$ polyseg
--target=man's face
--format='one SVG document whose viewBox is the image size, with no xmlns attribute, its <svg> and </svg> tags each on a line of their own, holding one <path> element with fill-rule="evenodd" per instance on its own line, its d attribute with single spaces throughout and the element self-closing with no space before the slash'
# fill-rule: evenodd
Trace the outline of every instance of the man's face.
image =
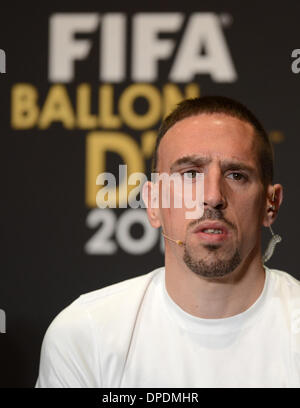
<svg viewBox="0 0 300 408">
<path fill-rule="evenodd" d="M 162 227 L 166 235 L 184 242 L 184 255 L 181 248 L 171 244 L 169 249 L 176 257 L 180 257 L 191 270 L 200 275 L 208 277 L 216 277 L 223 276 L 231 272 L 242 262 L 258 254 L 260 246 L 260 234 L 265 203 L 265 195 L 260 173 L 260 167 L 258 159 L 258 142 L 251 125 L 236 118 L 220 114 L 202 114 L 184 119 L 176 123 L 162 138 L 158 151 L 158 172 L 177 173 L 183 174 L 188 173 L 191 178 L 198 172 L 204 174 L 204 215 L 199 219 L 190 220 L 185 217 L 186 208 L 160 208 L 159 215 Z"/>
</svg>

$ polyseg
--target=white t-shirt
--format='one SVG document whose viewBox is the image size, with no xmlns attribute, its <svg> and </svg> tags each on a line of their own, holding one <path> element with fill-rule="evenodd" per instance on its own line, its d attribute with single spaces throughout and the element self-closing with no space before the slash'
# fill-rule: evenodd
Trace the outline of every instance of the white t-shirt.
<svg viewBox="0 0 300 408">
<path fill-rule="evenodd" d="M 285 272 L 266 268 L 266 278 L 263 291 L 255 303 L 244 312 L 228 318 L 216 319 L 201 319 L 186 313 L 169 297 L 165 287 L 165 271 L 163 267 L 146 274 L 81 296 L 55 318 L 46 333 L 42 347 L 39 376 L 36 387 L 197 387 L 300 387 L 300 282 Z"/>
</svg>

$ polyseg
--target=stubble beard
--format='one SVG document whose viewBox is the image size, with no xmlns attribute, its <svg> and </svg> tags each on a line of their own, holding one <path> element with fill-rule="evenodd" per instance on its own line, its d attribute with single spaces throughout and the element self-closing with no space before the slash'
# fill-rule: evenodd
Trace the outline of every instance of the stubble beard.
<svg viewBox="0 0 300 408">
<path fill-rule="evenodd" d="M 207 261 L 203 259 L 197 259 L 197 257 L 192 255 L 185 245 L 183 260 L 189 269 L 196 274 L 203 277 L 210 278 L 218 278 L 223 277 L 229 274 L 235 270 L 239 266 L 241 262 L 241 257 L 238 248 L 235 249 L 235 251 L 231 257 L 227 259 L 219 259 L 217 253 L 214 260 Z M 207 245 L 206 249 L 210 252 L 218 251 L 218 247 L 214 245 Z"/>
</svg>

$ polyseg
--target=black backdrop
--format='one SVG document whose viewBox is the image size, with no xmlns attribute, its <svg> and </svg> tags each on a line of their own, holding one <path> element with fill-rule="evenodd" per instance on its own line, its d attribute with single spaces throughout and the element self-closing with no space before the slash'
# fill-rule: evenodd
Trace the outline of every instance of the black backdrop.
<svg viewBox="0 0 300 408">
<path fill-rule="evenodd" d="M 0 302 L 1 316 L 5 315 L 5 333 L 0 333 L 0 387 L 33 387 L 37 377 L 41 342 L 46 329 L 56 314 L 81 294 L 149 271 L 164 263 L 158 231 L 146 227 L 144 210 L 122 209 L 99 210 L 93 207 L 92 199 L 95 195 L 95 178 L 97 169 L 116 172 L 117 164 L 126 163 L 138 171 L 148 172 L 155 133 L 161 117 L 166 113 L 165 104 L 172 104 L 185 95 L 222 94 L 241 100 L 256 113 L 267 129 L 274 143 L 276 159 L 275 181 L 284 185 L 284 203 L 273 229 L 284 237 L 268 265 L 286 271 L 300 279 L 296 261 L 298 248 L 299 146 L 300 73 L 292 72 L 292 63 L 298 64 L 291 52 L 300 47 L 299 15 L 300 6 L 296 0 L 282 3 L 270 2 L 206 1 L 174 2 L 153 2 L 149 5 L 134 1 L 124 5 L 122 1 L 98 2 L 73 2 L 72 7 L 63 3 L 45 2 L 35 7 L 25 6 L 14 8 L 7 2 L 0 7 L 0 48 L 6 52 L 6 74 L 0 74 L 1 119 L 0 130 L 2 150 L 1 169 L 1 232 L 2 236 Z M 50 78 L 49 69 L 54 57 L 49 52 L 51 32 L 59 38 L 58 28 L 50 25 L 51 18 L 59 13 L 69 16 L 81 17 L 91 12 L 90 29 L 73 36 L 73 41 L 84 41 L 91 46 L 85 56 L 73 63 L 69 80 Z M 190 71 L 187 79 L 173 80 L 171 73 L 183 45 L 197 51 L 198 57 L 209 58 L 216 54 L 216 34 L 220 38 L 235 75 L 225 75 L 226 61 L 219 61 L 219 78 L 210 71 Z M 140 70 L 142 78 L 132 73 L 136 68 L 147 27 L 137 32 L 136 17 L 147 19 L 151 13 L 156 13 L 151 22 L 165 21 L 165 31 L 157 35 L 157 41 L 169 40 L 170 49 L 152 68 L 150 79 L 143 78 L 149 67 L 146 61 Z M 112 47 L 120 53 L 111 56 L 107 38 L 115 34 L 118 42 Z M 204 28 L 191 35 L 192 20 L 199 17 Z M 99 71 L 110 58 L 123 66 L 107 64 L 99 77 Z M 208 13 L 211 24 L 200 19 Z M 173 29 L 168 28 L 170 19 L 175 21 Z M 126 108 L 130 105 L 131 110 L 126 117 Z M 109 143 L 117 139 L 116 148 Z M 60 57 L 65 59 L 66 46 Z M 62 28 L 67 26 L 67 20 L 63 20 Z M 264 231 L 264 246 L 268 236 Z"/>
</svg>

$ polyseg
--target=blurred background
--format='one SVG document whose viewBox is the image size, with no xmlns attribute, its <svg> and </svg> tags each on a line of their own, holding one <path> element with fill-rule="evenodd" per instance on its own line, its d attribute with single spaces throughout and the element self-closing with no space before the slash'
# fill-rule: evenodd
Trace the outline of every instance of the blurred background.
<svg viewBox="0 0 300 408">
<path fill-rule="evenodd" d="M 33 8 L 27 4 L 14 8 L 7 2 L 1 6 L 0 29 L 1 69 L 6 72 L 0 74 L 0 133 L 2 149 L 1 170 L 1 230 L 2 240 L 0 284 L 0 387 L 33 387 L 37 378 L 41 344 L 45 331 L 54 317 L 81 294 L 148 272 L 164 263 L 160 232 L 149 227 L 144 209 L 122 208 L 99 209 L 96 204 L 96 177 L 101 172 L 111 172 L 117 176 L 119 205 L 126 207 L 126 179 L 119 179 L 118 164 L 126 164 L 129 172 L 141 172 L 150 175 L 150 164 L 158 126 L 162 118 L 183 98 L 215 94 L 233 97 L 248 106 L 263 123 L 273 142 L 275 151 L 275 181 L 284 185 L 284 201 L 273 229 L 284 237 L 267 266 L 283 270 L 300 279 L 297 263 L 298 231 L 297 207 L 300 196 L 299 180 L 300 116 L 300 59 L 299 2 L 253 2 L 248 6 L 236 1 L 177 1 L 168 2 L 152 1 L 147 5 L 137 1 L 125 2 L 113 0 L 109 2 L 74 2 L 70 5 L 46 1 Z M 270 237 L 268 231 L 263 231 L 264 248 Z"/>
</svg>

